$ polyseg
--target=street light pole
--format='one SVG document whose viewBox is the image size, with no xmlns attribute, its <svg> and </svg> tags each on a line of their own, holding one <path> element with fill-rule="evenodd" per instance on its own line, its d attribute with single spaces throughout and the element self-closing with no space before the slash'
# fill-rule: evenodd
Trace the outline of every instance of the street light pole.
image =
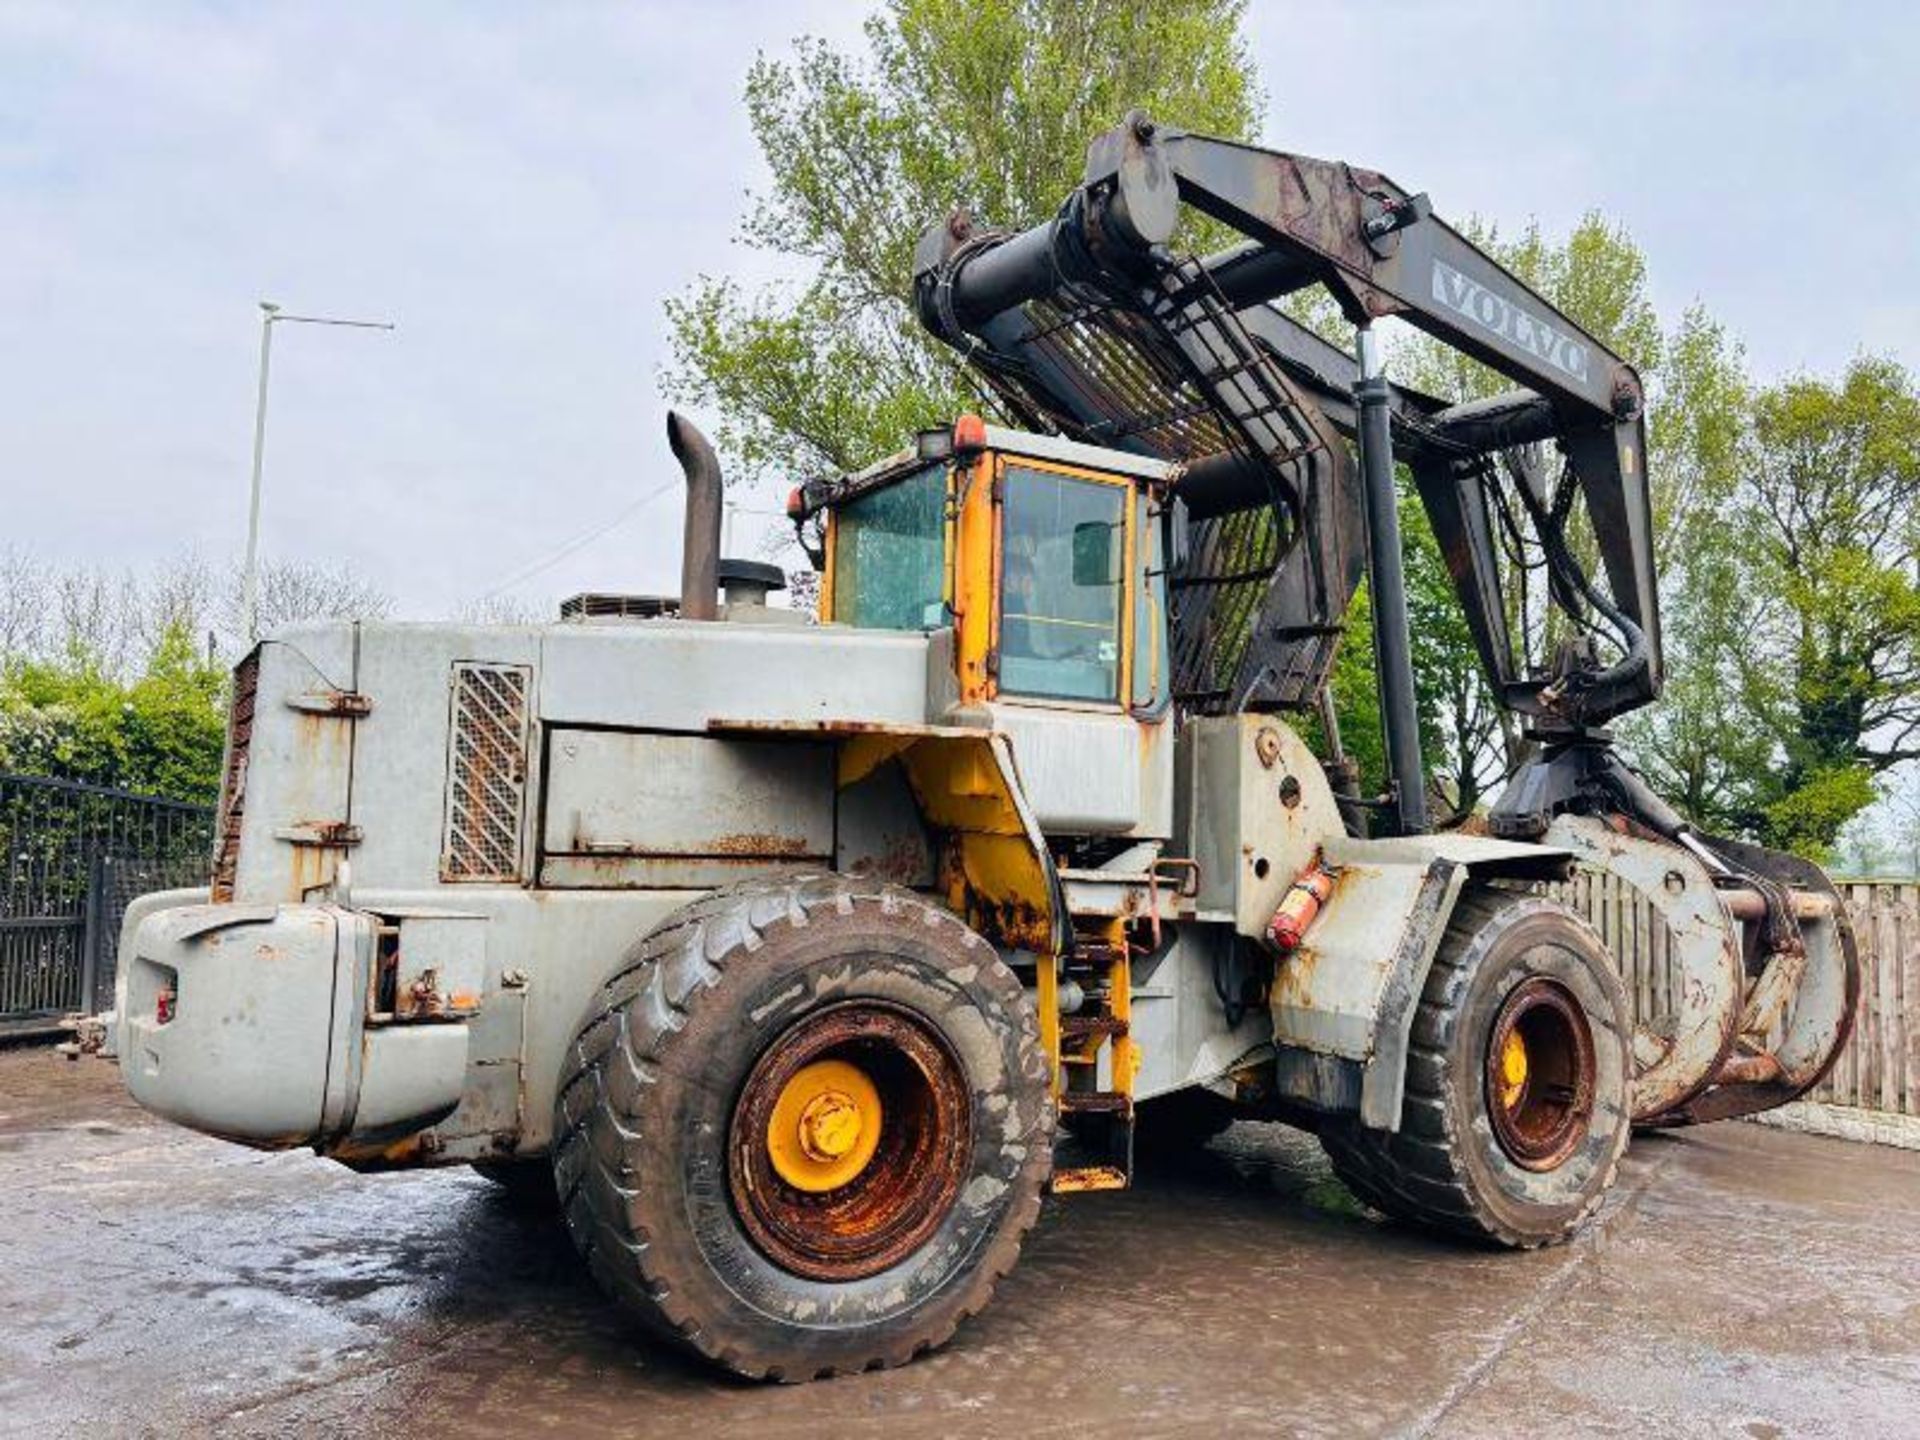
<svg viewBox="0 0 1920 1440">
<path fill-rule="evenodd" d="M 255 422 L 253 444 L 248 527 L 243 576 L 243 622 L 244 640 L 250 646 L 257 637 L 258 589 L 257 558 L 262 476 L 273 319 L 280 308 L 271 302 L 261 301 L 262 322 Z"/>
<path fill-rule="evenodd" d="M 258 637 L 258 543 L 272 332 L 275 322 L 328 325 L 338 327 L 393 331 L 394 323 L 287 314 L 274 302 L 261 301 L 262 327 L 252 459 L 248 528 L 243 577 L 243 627 L 246 644 L 251 645 Z"/>
</svg>

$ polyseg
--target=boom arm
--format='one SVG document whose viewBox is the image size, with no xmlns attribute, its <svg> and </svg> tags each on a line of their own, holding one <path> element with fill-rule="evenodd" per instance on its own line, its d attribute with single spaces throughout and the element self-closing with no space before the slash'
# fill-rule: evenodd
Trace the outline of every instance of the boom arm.
<svg viewBox="0 0 1920 1440">
<path fill-rule="evenodd" d="M 1424 798 L 1392 460 L 1408 462 L 1483 659 L 1504 704 L 1528 716 L 1542 747 L 1521 764 L 1487 817 L 1495 835 L 1567 845 L 1646 896 L 1673 931 L 1682 999 L 1671 1016 L 1635 1035 L 1637 1123 L 1682 1123 L 1767 1108 L 1803 1093 L 1832 1065 L 1850 1031 L 1859 977 L 1851 930 L 1827 880 L 1804 861 L 1699 834 L 1611 752 L 1603 723 L 1656 697 L 1660 657 L 1641 383 L 1630 367 L 1431 212 L 1428 202 L 1373 171 L 1164 130 L 1137 114 L 1090 146 L 1086 177 L 1052 220 L 1018 235 L 975 231 L 963 214 L 926 233 L 916 256 L 916 295 L 923 323 L 958 349 L 1027 424 L 1179 462 L 1189 544 L 1171 574 L 1174 695 L 1189 712 L 1324 701 L 1326 670 L 1367 549 L 1394 829 L 1421 830 Z M 1508 377 L 1515 391 L 1457 406 L 1383 383 L 1369 322 L 1395 315 Z M 1360 361 L 1304 330 L 1267 302 L 1315 283 L 1327 287 L 1358 332 Z M 1234 249 L 1203 260 L 1168 249 L 1185 205 L 1247 237 Z M 1540 453 L 1550 443 L 1564 462 L 1550 477 Z M 1604 662 L 1595 641 L 1610 629 L 1617 654 Z M 1606 585 L 1589 576 L 1581 556 L 1597 556 Z M 1357 472 L 1341 436 L 1358 440 Z"/>
<path fill-rule="evenodd" d="M 1550 729 L 1578 732 L 1647 702 L 1659 691 L 1659 640 L 1641 384 L 1633 369 L 1383 174 L 1160 128 L 1137 114 L 1091 144 L 1085 180 L 1054 219 L 1019 235 L 976 234 L 962 215 L 924 236 L 915 266 L 921 315 L 929 327 L 962 350 L 1023 419 L 1084 439 L 1185 461 L 1189 475 L 1176 492 L 1217 532 L 1234 528 L 1224 518 L 1269 506 L 1279 533 L 1266 595 L 1249 617 L 1217 614 L 1231 581 L 1207 572 L 1208 551 L 1234 548 L 1216 532 L 1196 536 L 1200 573 L 1185 577 L 1215 602 L 1186 608 L 1184 629 L 1251 630 L 1234 684 L 1190 691 L 1189 700 L 1228 696 L 1232 705 L 1307 703 L 1324 681 L 1330 642 L 1359 573 L 1360 529 L 1351 465 L 1330 432 L 1353 433 L 1353 361 L 1265 303 L 1312 284 L 1324 284 L 1355 325 L 1395 315 L 1517 382 L 1517 391 L 1455 408 L 1406 391 L 1395 396 L 1393 450 L 1410 464 L 1480 651 L 1504 703 Z M 1514 655 L 1499 559 L 1504 530 L 1514 526 L 1513 499 L 1537 534 L 1555 604 L 1591 631 L 1591 609 L 1611 627 L 1620 658 L 1603 666 L 1590 647 L 1530 670 Z M 1167 250 L 1185 204 L 1235 229 L 1248 243 L 1202 261 Z M 1608 583 L 1604 594 L 1579 568 L 1564 531 L 1576 481 Z M 1530 447 L 1557 442 L 1567 469 L 1557 488 Z"/>
</svg>

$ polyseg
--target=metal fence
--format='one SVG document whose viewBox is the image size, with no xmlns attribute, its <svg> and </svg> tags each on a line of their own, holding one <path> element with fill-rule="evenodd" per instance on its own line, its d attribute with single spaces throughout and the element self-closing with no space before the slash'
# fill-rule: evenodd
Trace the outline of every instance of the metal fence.
<svg viewBox="0 0 1920 1440">
<path fill-rule="evenodd" d="M 128 902 L 147 891 L 205 882 L 212 837 L 212 808 L 74 782 L 0 773 L 0 990 L 0 1036 L 54 1028 L 65 1013 L 103 1010 L 111 1004 L 119 925 Z"/>
<path fill-rule="evenodd" d="M 1860 953 L 1862 981 L 1854 1034 L 1827 1077 L 1807 1095 L 1810 1101 L 1920 1117 L 1920 884 L 1909 882 L 1852 882 L 1839 884 L 1854 925 Z M 1595 925 L 1617 958 L 1636 1020 L 1672 1012 L 1674 979 L 1668 933 L 1643 899 L 1615 878 L 1582 871 L 1568 887 L 1567 901 Z"/>
</svg>

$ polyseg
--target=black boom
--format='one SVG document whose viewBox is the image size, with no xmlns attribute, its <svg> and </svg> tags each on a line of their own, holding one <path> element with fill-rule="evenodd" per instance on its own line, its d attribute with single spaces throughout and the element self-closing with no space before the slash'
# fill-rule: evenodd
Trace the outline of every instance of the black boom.
<svg viewBox="0 0 1920 1440">
<path fill-rule="evenodd" d="M 1482 659 L 1503 704 L 1528 718 L 1547 745 L 1605 746 L 1599 726 L 1658 695 L 1660 652 L 1641 382 L 1626 363 L 1432 213 L 1428 201 L 1377 172 L 1165 129 L 1137 114 L 1091 143 L 1085 178 L 1051 221 L 1017 234 L 976 229 L 963 212 L 927 231 L 916 254 L 916 296 L 923 323 L 967 358 L 1013 416 L 1029 427 L 1179 463 L 1188 542 L 1173 577 L 1175 696 L 1189 713 L 1304 706 L 1319 700 L 1371 537 L 1376 635 L 1400 829 L 1421 828 L 1417 740 L 1391 501 L 1393 459 L 1409 464 Z M 1524 387 L 1456 407 L 1385 381 L 1286 316 L 1270 302 L 1317 283 L 1356 326 L 1367 356 L 1373 319 L 1396 315 Z M 1169 248 L 1185 205 L 1247 236 L 1245 244 L 1202 259 Z M 1588 574 L 1581 555 L 1595 556 L 1605 579 Z M 1357 467 L 1344 439 L 1360 441 Z"/>
</svg>

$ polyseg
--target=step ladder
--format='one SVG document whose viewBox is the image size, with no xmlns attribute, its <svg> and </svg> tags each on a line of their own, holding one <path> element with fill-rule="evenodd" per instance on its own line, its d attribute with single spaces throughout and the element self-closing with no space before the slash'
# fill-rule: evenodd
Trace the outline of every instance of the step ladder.
<svg viewBox="0 0 1920 1440">
<path fill-rule="evenodd" d="M 1038 992 L 1042 1037 L 1052 1062 L 1052 1081 L 1060 1124 L 1051 1188 L 1055 1193 L 1123 1189 L 1130 1183 L 1133 1159 L 1133 1084 L 1138 1065 L 1136 1043 L 1131 1034 L 1131 966 L 1124 921 L 1095 918 L 1091 929 L 1078 932 L 1076 948 L 1066 960 L 1040 963 Z M 1059 1013 L 1062 973 L 1085 997 L 1074 1014 Z"/>
<path fill-rule="evenodd" d="M 1170 581 L 1174 594 L 1170 657 L 1175 699 L 1191 712 L 1217 714 L 1239 709 L 1254 686 L 1265 685 L 1267 701 L 1303 704 L 1319 691 L 1333 663 L 1338 618 L 1322 604 L 1290 631 L 1263 633 L 1258 622 L 1283 580 L 1282 567 L 1307 567 L 1306 595 L 1326 595 L 1332 584 L 1332 556 L 1315 537 L 1324 526 L 1307 518 L 1328 508 L 1321 463 L 1308 463 L 1327 446 L 1283 370 L 1220 292 L 1205 264 L 1190 256 L 1170 264 L 1133 298 L 1155 328 L 1157 343 L 1175 353 L 1186 374 L 1184 393 L 1202 398 L 1238 449 L 1261 460 L 1270 485 L 1269 505 L 1189 522 L 1189 560 Z M 1308 543 L 1295 544 L 1304 526 Z"/>
</svg>

